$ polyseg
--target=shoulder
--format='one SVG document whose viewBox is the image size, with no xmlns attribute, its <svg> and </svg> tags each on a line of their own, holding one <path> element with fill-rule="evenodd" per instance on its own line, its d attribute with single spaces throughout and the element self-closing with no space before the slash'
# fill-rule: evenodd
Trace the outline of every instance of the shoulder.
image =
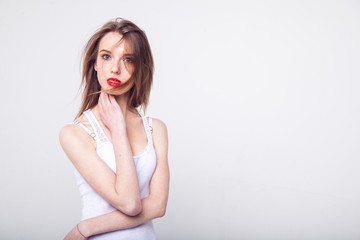
<svg viewBox="0 0 360 240">
<path fill-rule="evenodd" d="M 153 138 L 155 149 L 156 149 L 162 152 L 167 152 L 168 144 L 168 138 L 167 127 L 164 122 L 156 118 L 152 118 Z"/>
<path fill-rule="evenodd" d="M 64 140 L 68 140 L 74 138 L 83 136 L 85 131 L 80 127 L 73 123 L 69 123 L 61 128 L 59 133 L 59 137 L 60 141 Z M 86 126 L 88 125 L 86 117 L 85 117 L 83 113 L 81 116 L 74 120 L 74 122 L 78 122 L 82 123 Z"/>
<path fill-rule="evenodd" d="M 61 145 L 63 145 L 66 143 L 72 142 L 74 140 L 81 138 L 81 134 L 82 135 L 80 131 L 81 130 L 77 125 L 73 124 L 68 124 L 66 125 L 60 129 L 59 136 L 59 140 Z"/>
<path fill-rule="evenodd" d="M 59 136 L 59 140 L 61 145 L 64 149 L 65 150 L 66 148 L 70 148 L 76 144 L 76 143 L 89 144 L 93 145 L 92 142 L 92 137 L 88 134 L 79 126 L 75 124 L 68 124 L 66 125 L 60 129 Z"/>
<path fill-rule="evenodd" d="M 77 135 L 78 129 L 78 127 L 74 124 L 67 124 L 60 129 L 59 136 L 60 141 L 65 140 L 66 140 L 70 137 Z"/>
<path fill-rule="evenodd" d="M 160 132 L 165 132 L 163 131 L 167 132 L 167 127 L 165 123 L 159 119 L 155 118 L 152 118 L 152 125 L 153 129 L 157 129 Z"/>
</svg>

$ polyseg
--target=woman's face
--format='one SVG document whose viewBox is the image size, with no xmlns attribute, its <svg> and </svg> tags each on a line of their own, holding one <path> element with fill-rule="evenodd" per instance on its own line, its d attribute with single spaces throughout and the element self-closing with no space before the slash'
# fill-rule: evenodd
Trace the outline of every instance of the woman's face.
<svg viewBox="0 0 360 240">
<path fill-rule="evenodd" d="M 122 35 L 116 32 L 110 32 L 103 36 L 99 44 L 99 48 L 96 61 L 94 67 L 97 72 L 98 80 L 103 90 L 110 90 L 114 87 L 126 83 L 131 77 L 134 70 L 133 61 L 134 61 L 133 56 L 131 50 L 127 48 L 125 40 L 121 40 Z M 116 95 L 123 93 L 129 89 L 124 90 L 120 93 L 116 92 Z"/>
</svg>

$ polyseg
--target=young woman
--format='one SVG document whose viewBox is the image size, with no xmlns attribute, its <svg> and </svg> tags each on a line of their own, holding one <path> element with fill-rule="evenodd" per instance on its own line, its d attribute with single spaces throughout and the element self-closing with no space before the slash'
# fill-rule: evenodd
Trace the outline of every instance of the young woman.
<svg viewBox="0 0 360 240">
<path fill-rule="evenodd" d="M 84 87 L 82 104 L 79 112 L 73 124 L 66 125 L 60 132 L 60 142 L 63 149 L 74 166 L 83 206 L 81 222 L 74 227 L 64 239 L 68 240 L 87 239 L 138 239 L 156 239 L 151 220 L 160 217 L 164 216 L 167 204 L 169 184 L 169 172 L 167 155 L 168 147 L 167 130 L 165 124 L 157 119 L 144 117 L 139 108 L 146 109 L 148 103 L 153 76 L 153 60 L 151 50 L 145 33 L 133 23 L 127 20 L 117 20 L 107 23 L 94 34 L 88 42 L 84 51 L 82 81 Z"/>
</svg>

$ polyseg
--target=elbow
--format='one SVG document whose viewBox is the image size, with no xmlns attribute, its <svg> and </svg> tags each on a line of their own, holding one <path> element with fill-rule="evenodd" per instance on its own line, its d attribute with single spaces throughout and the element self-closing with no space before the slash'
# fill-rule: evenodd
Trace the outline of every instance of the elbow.
<svg viewBox="0 0 360 240">
<path fill-rule="evenodd" d="M 135 216 L 141 213 L 142 211 L 142 207 L 141 202 L 138 204 L 132 204 L 132 205 L 128 207 L 128 213 L 127 215 L 131 216 Z"/>
<path fill-rule="evenodd" d="M 162 203 L 158 205 L 157 210 L 157 217 L 160 218 L 165 216 L 166 212 L 166 203 Z"/>
<path fill-rule="evenodd" d="M 120 209 L 119 210 L 125 214 L 129 216 L 135 216 L 141 213 L 142 211 L 142 205 L 140 201 L 138 202 L 136 202 L 130 203 Z"/>
<path fill-rule="evenodd" d="M 164 217 L 166 212 L 166 207 L 162 208 L 160 208 L 158 212 L 158 218 Z"/>
</svg>

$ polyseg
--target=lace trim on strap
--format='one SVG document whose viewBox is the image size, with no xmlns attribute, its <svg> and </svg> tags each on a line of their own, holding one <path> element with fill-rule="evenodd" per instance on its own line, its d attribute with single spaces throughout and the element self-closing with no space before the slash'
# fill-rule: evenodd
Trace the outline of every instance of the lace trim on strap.
<svg viewBox="0 0 360 240">
<path fill-rule="evenodd" d="M 149 126 L 151 134 L 153 133 L 152 120 L 151 116 L 150 118 L 149 116 Z"/>
<path fill-rule="evenodd" d="M 105 134 L 100 126 L 99 122 L 96 119 L 94 115 L 90 109 L 84 112 L 85 115 L 88 119 L 91 125 L 94 130 L 97 137 L 96 138 L 96 142 L 100 144 L 108 142 L 107 136 Z"/>
<path fill-rule="evenodd" d="M 142 118 L 143 123 L 147 136 L 149 142 L 152 141 L 152 137 L 151 132 L 152 134 L 152 128 L 149 124 L 149 123 L 144 115 L 138 110 L 137 110 L 139 114 Z M 151 121 L 151 118 L 148 120 Z"/>
</svg>

